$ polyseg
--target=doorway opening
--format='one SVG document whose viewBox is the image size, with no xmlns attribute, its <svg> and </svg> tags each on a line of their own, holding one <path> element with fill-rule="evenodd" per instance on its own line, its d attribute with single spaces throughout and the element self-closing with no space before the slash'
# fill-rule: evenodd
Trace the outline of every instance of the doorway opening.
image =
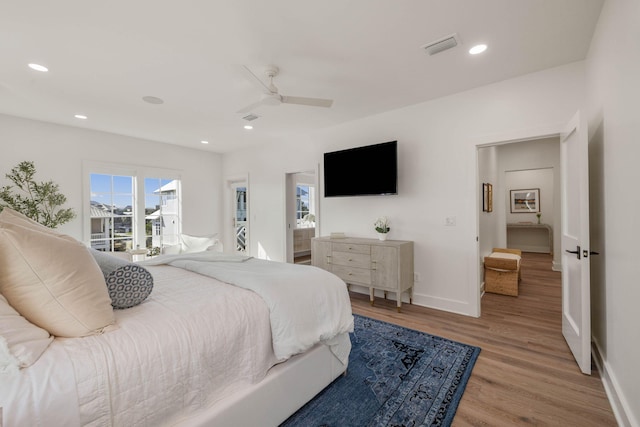
<svg viewBox="0 0 640 427">
<path fill-rule="evenodd" d="M 505 176 L 508 170 L 531 170 L 552 168 L 560 183 L 556 185 L 554 211 L 551 215 L 555 226 L 552 233 L 558 237 L 548 247 L 560 248 L 553 251 L 556 261 L 555 269 L 561 271 L 561 331 L 582 372 L 586 374 L 591 374 L 590 334 L 590 284 L 589 269 L 591 252 L 589 247 L 588 145 L 586 124 L 577 112 L 562 130 L 550 136 L 533 137 L 505 140 L 501 143 L 491 143 L 477 146 L 477 188 L 488 188 L 487 183 L 495 182 L 493 195 L 495 216 L 491 211 L 478 211 L 478 280 L 475 291 L 478 313 L 481 313 L 482 286 L 484 275 L 483 258 L 491 253 L 493 247 L 507 247 L 507 213 L 538 214 L 540 203 L 538 188 L 507 188 Z M 542 155 L 540 146 L 546 138 L 553 148 L 554 158 L 560 159 L 553 165 L 545 164 L 551 161 Z M 525 143 L 534 148 L 528 152 L 518 152 Z M 537 228 L 537 221 L 528 219 L 517 223 L 530 224 Z M 501 150 L 512 155 L 507 162 Z M 507 166 L 508 162 L 518 167 Z"/>
<path fill-rule="evenodd" d="M 315 171 L 306 171 L 302 172 L 287 173 L 285 177 L 285 189 L 286 199 L 285 204 L 286 216 L 286 228 L 285 243 L 286 261 L 292 263 L 310 265 L 311 261 L 311 239 L 316 236 L 316 226 L 318 219 L 318 207 L 317 175 Z"/>
<path fill-rule="evenodd" d="M 480 267 L 479 276 L 484 278 L 483 258 L 492 252 L 493 248 L 519 249 L 524 252 L 545 253 L 551 255 L 552 269 L 560 272 L 559 239 L 553 237 L 554 231 L 560 229 L 560 139 L 556 136 L 478 147 L 478 170 L 479 186 L 492 185 L 492 210 L 479 212 L 478 233 Z M 517 203 L 519 199 L 513 197 L 522 193 L 532 195 L 532 199 L 524 210 Z M 484 283 L 482 279 L 479 299 L 484 295 Z"/>
</svg>

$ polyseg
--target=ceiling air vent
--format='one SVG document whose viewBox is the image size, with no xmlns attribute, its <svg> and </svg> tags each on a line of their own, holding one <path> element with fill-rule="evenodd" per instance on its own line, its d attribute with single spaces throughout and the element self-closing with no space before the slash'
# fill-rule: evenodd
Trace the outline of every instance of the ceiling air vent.
<svg viewBox="0 0 640 427">
<path fill-rule="evenodd" d="M 243 117 L 243 119 L 247 121 L 252 121 L 260 117 L 254 114 L 249 114 Z"/>
<path fill-rule="evenodd" d="M 433 42 L 428 43 L 422 46 L 426 53 L 433 55 L 452 48 L 458 45 L 458 39 L 457 34 L 453 34 L 440 39 Z"/>
</svg>

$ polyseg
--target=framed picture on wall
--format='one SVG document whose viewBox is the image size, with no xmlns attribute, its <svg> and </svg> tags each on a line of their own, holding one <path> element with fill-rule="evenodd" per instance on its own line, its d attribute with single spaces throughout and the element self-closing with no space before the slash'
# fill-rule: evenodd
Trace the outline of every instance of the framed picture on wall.
<svg viewBox="0 0 640 427">
<path fill-rule="evenodd" d="M 493 210 L 493 206 L 492 184 L 488 183 L 483 183 L 483 212 L 492 212 Z"/>
<path fill-rule="evenodd" d="M 511 209 L 511 213 L 535 213 L 540 212 L 540 189 L 518 189 L 516 190 L 510 190 Z"/>
</svg>

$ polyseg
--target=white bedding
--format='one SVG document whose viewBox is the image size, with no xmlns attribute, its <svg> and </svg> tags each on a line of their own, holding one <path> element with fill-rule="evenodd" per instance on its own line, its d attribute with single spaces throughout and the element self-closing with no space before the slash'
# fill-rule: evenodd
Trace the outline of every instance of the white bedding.
<svg viewBox="0 0 640 427">
<path fill-rule="evenodd" d="M 0 386 L 0 404 L 3 408 L 4 427 L 30 425 L 145 426 L 174 425 L 197 414 L 199 409 L 206 407 L 249 384 L 259 382 L 279 359 L 273 352 L 268 306 L 257 293 L 185 270 L 169 266 L 147 266 L 154 277 L 154 289 L 150 297 L 141 305 L 128 309 L 115 311 L 119 329 L 102 335 L 68 339 L 57 338 L 35 364 L 10 377 L 3 376 Z"/>
<path fill-rule="evenodd" d="M 335 275 L 316 267 L 269 261 L 238 255 L 227 255 L 211 252 L 163 256 L 141 263 L 145 265 L 158 265 L 167 264 L 192 271 L 253 291 L 262 297 L 269 308 L 274 352 L 278 360 L 287 360 L 290 356 L 303 352 L 319 342 L 326 342 L 343 333 L 353 331 L 353 318 L 347 289 L 345 283 Z M 348 355 L 334 351 L 335 355 L 346 365 Z"/>
</svg>

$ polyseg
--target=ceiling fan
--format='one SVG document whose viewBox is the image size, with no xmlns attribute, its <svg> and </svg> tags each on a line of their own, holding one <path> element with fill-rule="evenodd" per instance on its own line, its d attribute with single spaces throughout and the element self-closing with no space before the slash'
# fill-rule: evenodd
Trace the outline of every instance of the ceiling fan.
<svg viewBox="0 0 640 427">
<path fill-rule="evenodd" d="M 264 73 L 269 80 L 268 86 L 247 67 L 243 65 L 242 69 L 244 73 L 250 81 L 259 87 L 263 94 L 260 100 L 241 109 L 236 113 L 246 113 L 265 105 L 272 106 L 276 106 L 283 103 L 327 108 L 332 106 L 333 100 L 317 98 L 286 96 L 279 93 L 278 89 L 273 82 L 273 78 L 278 75 L 279 70 L 276 66 L 268 66 Z"/>
</svg>

